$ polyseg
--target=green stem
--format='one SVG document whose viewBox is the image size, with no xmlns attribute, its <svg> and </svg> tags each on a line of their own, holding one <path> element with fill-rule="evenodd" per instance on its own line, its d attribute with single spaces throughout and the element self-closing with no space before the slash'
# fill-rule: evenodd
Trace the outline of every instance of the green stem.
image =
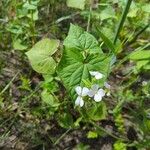
<svg viewBox="0 0 150 150">
<path fill-rule="evenodd" d="M 100 130 L 107 134 L 108 135 L 114 138 L 115 139 L 123 141 L 127 141 L 127 139 L 119 137 L 104 129 L 103 127 L 99 126 L 95 123 L 91 121 L 90 122 L 90 123 Z"/>
<path fill-rule="evenodd" d="M 88 19 L 87 28 L 87 32 L 89 32 L 91 20 L 92 5 L 93 4 L 92 0 L 90 2 L 90 6 Z"/>
<path fill-rule="evenodd" d="M 113 43 L 116 44 L 117 39 L 120 32 L 122 28 L 128 13 L 132 0 L 128 0 L 122 15 L 121 18 L 121 19 L 118 25 L 115 36 Z"/>
</svg>

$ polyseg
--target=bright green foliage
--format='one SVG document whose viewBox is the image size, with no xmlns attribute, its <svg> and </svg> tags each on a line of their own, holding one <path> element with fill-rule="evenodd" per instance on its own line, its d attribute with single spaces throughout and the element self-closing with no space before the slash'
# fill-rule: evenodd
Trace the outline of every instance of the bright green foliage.
<svg viewBox="0 0 150 150">
<path fill-rule="evenodd" d="M 124 124 L 124 120 L 121 114 L 122 113 L 117 113 L 119 114 L 116 114 L 114 118 L 115 118 L 115 124 L 118 128 L 118 130 L 122 133 L 126 132 L 125 131 Z"/>
<path fill-rule="evenodd" d="M 142 68 L 143 69 L 150 70 L 150 50 L 138 50 L 140 51 L 136 51 L 131 53 L 129 58 L 131 58 L 129 59 L 137 62 L 137 66 L 136 66 L 138 70 Z"/>
<path fill-rule="evenodd" d="M 69 128 L 73 127 L 73 119 L 71 114 L 67 113 L 64 113 L 60 115 L 58 119 L 58 122 L 61 127 L 65 128 Z"/>
<path fill-rule="evenodd" d="M 44 39 L 34 45 L 32 49 L 25 54 L 28 56 L 28 57 L 31 63 L 31 65 L 35 71 L 39 72 L 37 73 L 48 74 L 53 74 L 55 72 L 56 64 L 55 60 L 51 57 L 57 50 L 57 49 L 59 45 L 59 41 L 57 40 Z"/>
<path fill-rule="evenodd" d="M 17 39 L 17 40 L 13 42 L 13 46 L 15 50 L 23 50 L 27 49 L 27 46 L 22 44 L 20 39 Z"/>
<path fill-rule="evenodd" d="M 118 142 L 115 142 L 114 146 L 114 150 L 126 150 L 126 144 L 120 141 L 116 141 Z"/>
<path fill-rule="evenodd" d="M 44 103 L 45 103 L 49 106 L 52 107 L 58 107 L 59 105 L 58 100 L 55 98 L 57 97 L 55 97 L 49 92 L 45 89 L 46 90 L 43 90 L 42 94 L 41 92 L 41 97 Z"/>
<path fill-rule="evenodd" d="M 94 106 L 90 108 L 89 108 L 87 112 L 90 119 L 96 121 L 97 121 L 101 120 L 106 119 L 107 111 L 107 109 L 105 103 L 101 103 L 103 102 L 96 104 L 96 107 Z"/>
<path fill-rule="evenodd" d="M 98 133 L 93 131 L 89 131 L 87 135 L 87 138 L 97 138 L 98 137 Z"/>
<path fill-rule="evenodd" d="M 110 64 L 109 66 L 110 58 L 111 57 L 106 56 L 102 51 L 96 39 L 90 34 L 86 32 L 81 28 L 77 26 L 71 24 L 68 36 L 67 37 L 64 42 L 65 49 L 64 49 L 62 58 L 58 68 L 58 72 L 67 89 L 70 91 L 72 96 L 74 95 L 74 88 L 78 85 L 82 86 L 83 84 L 83 80 L 85 80 L 89 78 L 89 71 L 96 70 L 94 71 L 99 71 L 105 75 L 106 78 L 109 70 Z"/>
<path fill-rule="evenodd" d="M 67 6 L 70 7 L 81 9 L 83 10 L 85 6 L 85 1 L 87 0 L 67 0 Z"/>
<path fill-rule="evenodd" d="M 95 37 L 82 29 L 81 27 L 73 25 L 72 23 L 70 26 L 69 32 L 67 37 L 64 41 L 64 45 L 67 50 L 67 48 L 71 49 L 70 48 L 80 51 L 80 52 L 85 51 L 86 54 L 86 52 L 93 53 L 103 53 L 100 46 L 99 45 Z"/>
</svg>

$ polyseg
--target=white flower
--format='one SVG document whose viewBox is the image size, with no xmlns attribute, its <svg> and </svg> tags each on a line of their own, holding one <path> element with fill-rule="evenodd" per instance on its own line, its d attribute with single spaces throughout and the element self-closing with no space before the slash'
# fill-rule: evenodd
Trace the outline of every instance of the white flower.
<svg viewBox="0 0 150 150">
<path fill-rule="evenodd" d="M 87 96 L 89 91 L 89 89 L 85 87 L 81 88 L 83 87 L 77 86 L 75 89 L 75 90 L 78 95 L 78 96 L 75 102 L 75 105 L 82 107 L 84 104 L 83 98 L 81 97 Z"/>
<path fill-rule="evenodd" d="M 82 107 L 84 104 L 84 102 L 81 96 L 78 96 L 75 102 L 75 105 L 78 106 Z"/>
<path fill-rule="evenodd" d="M 102 89 L 100 88 L 99 90 L 99 87 L 96 83 L 94 86 L 93 84 L 90 90 L 89 89 L 88 96 L 90 97 L 94 97 L 94 100 L 97 102 L 101 101 L 102 99 L 105 95 L 105 91 Z"/>
<path fill-rule="evenodd" d="M 95 77 L 97 80 L 103 78 L 104 76 L 104 75 L 97 71 L 89 71 L 90 75 Z"/>
</svg>

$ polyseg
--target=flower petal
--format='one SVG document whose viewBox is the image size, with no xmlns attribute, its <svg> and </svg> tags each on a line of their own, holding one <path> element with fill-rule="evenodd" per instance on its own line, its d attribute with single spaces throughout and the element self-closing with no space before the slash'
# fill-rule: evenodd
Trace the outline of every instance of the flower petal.
<svg viewBox="0 0 150 150">
<path fill-rule="evenodd" d="M 94 96 L 94 100 L 97 102 L 100 102 L 102 100 L 102 96 L 98 93 L 97 92 Z"/>
<path fill-rule="evenodd" d="M 100 95 L 101 95 L 101 97 L 105 96 L 105 92 L 106 93 L 103 89 L 99 89 L 97 93 Z"/>
<path fill-rule="evenodd" d="M 98 84 L 94 84 L 93 86 L 92 84 L 91 90 L 93 90 L 93 92 L 97 92 L 98 91 L 99 85 Z"/>
<path fill-rule="evenodd" d="M 96 79 L 99 80 L 97 79 L 102 79 L 104 75 L 98 72 L 95 76 Z"/>
<path fill-rule="evenodd" d="M 93 90 L 89 90 L 87 94 L 88 94 L 89 97 L 93 97 L 95 93 Z"/>
<path fill-rule="evenodd" d="M 78 85 L 75 89 L 76 93 L 81 96 L 82 92 L 82 88 L 79 86 Z"/>
<path fill-rule="evenodd" d="M 78 106 L 82 107 L 84 104 L 84 102 L 81 96 L 78 96 L 75 102 L 75 105 Z"/>
<path fill-rule="evenodd" d="M 87 96 L 89 91 L 89 89 L 85 87 L 83 87 L 82 92 L 82 96 Z"/>
</svg>

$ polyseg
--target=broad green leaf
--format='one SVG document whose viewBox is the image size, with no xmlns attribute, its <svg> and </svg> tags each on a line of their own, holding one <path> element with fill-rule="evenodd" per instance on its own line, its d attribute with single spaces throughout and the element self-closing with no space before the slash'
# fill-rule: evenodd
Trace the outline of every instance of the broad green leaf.
<svg viewBox="0 0 150 150">
<path fill-rule="evenodd" d="M 28 57 L 30 61 L 31 65 L 35 71 L 39 72 L 37 73 L 48 74 L 53 74 L 55 72 L 56 64 L 55 60 L 51 57 L 57 50 L 57 49 L 59 45 L 59 41 L 57 40 L 44 39 L 35 44 L 31 50 L 26 53 L 26 54 Z"/>
<path fill-rule="evenodd" d="M 27 46 L 22 44 L 20 39 L 17 39 L 17 40 L 13 42 L 13 48 L 16 50 L 23 50 L 27 49 Z"/>
<path fill-rule="evenodd" d="M 29 10 L 34 10 L 38 7 L 35 5 L 31 4 L 27 1 L 23 6 L 25 8 Z"/>
<path fill-rule="evenodd" d="M 143 7 L 142 5 L 142 10 L 148 13 L 150 13 L 150 4 L 147 3 L 147 5 L 146 3 Z"/>
<path fill-rule="evenodd" d="M 139 50 L 141 51 L 136 51 L 131 53 L 129 57 L 131 60 L 138 60 L 149 59 L 150 61 L 150 50 Z"/>
<path fill-rule="evenodd" d="M 61 61 L 58 67 L 58 73 L 64 83 L 65 87 L 71 92 L 71 96 L 73 96 L 74 98 L 75 92 L 75 87 L 78 85 L 84 85 L 83 80 L 87 80 L 90 76 L 89 71 L 95 70 L 93 71 L 98 71 L 102 73 L 107 77 L 107 75 L 110 65 L 109 66 L 110 61 L 110 57 L 106 57 L 99 46 L 98 47 L 98 43 L 94 37 L 88 33 L 83 31 L 80 27 L 72 25 L 71 26 L 69 32 L 69 34 L 66 39 L 64 43 L 65 47 Z"/>
<path fill-rule="evenodd" d="M 137 62 L 137 66 L 136 66 L 138 70 L 142 68 L 147 65 L 150 61 L 148 60 L 140 60 L 138 61 Z"/>
<path fill-rule="evenodd" d="M 74 123 L 73 125 L 73 119 L 71 114 L 67 113 L 62 113 L 64 114 L 59 115 L 58 120 L 59 125 L 64 128 L 68 128 L 66 129 L 73 127 Z"/>
<path fill-rule="evenodd" d="M 105 103 L 98 103 L 97 106 L 98 107 L 92 106 L 88 111 L 89 118 L 95 121 L 100 121 L 98 120 L 106 119 L 107 111 Z"/>
<path fill-rule="evenodd" d="M 46 90 L 42 90 L 44 91 L 41 93 L 41 99 L 42 97 L 43 102 L 52 107 L 58 107 L 60 105 L 57 101 L 55 97 L 54 99 L 54 96 Z"/>
<path fill-rule="evenodd" d="M 81 27 L 73 25 L 72 23 L 69 30 L 69 33 L 67 37 L 64 42 L 65 47 L 67 48 L 67 47 L 79 50 L 80 51 L 86 51 L 92 53 L 102 53 L 102 51 L 99 45 L 97 40 L 96 40 L 94 36 L 93 36 L 87 32 L 84 31 Z"/>
<path fill-rule="evenodd" d="M 83 10 L 85 7 L 85 1 L 87 0 L 67 0 L 67 6 L 70 7 L 77 8 Z"/>
<path fill-rule="evenodd" d="M 100 18 L 102 21 L 106 19 L 116 19 L 115 12 L 113 8 L 113 7 L 108 6 L 108 7 L 101 11 L 100 15 L 99 13 L 100 17 Z"/>
</svg>

